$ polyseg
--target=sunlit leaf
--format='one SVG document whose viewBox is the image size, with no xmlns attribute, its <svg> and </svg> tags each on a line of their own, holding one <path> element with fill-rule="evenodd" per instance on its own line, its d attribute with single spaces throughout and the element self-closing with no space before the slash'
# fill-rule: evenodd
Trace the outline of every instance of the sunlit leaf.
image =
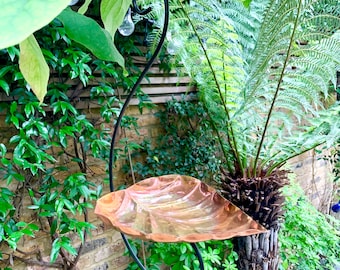
<svg viewBox="0 0 340 270">
<path fill-rule="evenodd" d="M 110 33 L 113 38 L 118 28 L 121 24 L 128 9 L 131 3 L 131 0 L 118 0 L 114 1 L 110 0 L 102 0 L 101 3 L 100 10 L 105 29 Z"/>
<path fill-rule="evenodd" d="M 67 237 L 62 237 L 61 243 L 61 247 L 65 249 L 67 251 L 72 255 L 76 255 L 77 253 L 76 249 L 72 246 L 70 239 Z"/>
<path fill-rule="evenodd" d="M 32 224 L 28 224 L 28 228 L 32 230 L 37 231 L 39 230 L 39 226 L 35 224 L 31 223 Z"/>
<path fill-rule="evenodd" d="M 87 48 L 97 57 L 102 60 L 111 61 L 117 62 L 120 66 L 124 67 L 124 60 L 123 58 L 116 48 L 110 35 L 107 31 L 100 26 L 97 22 L 90 18 L 66 8 L 57 18 L 61 21 L 65 28 L 66 33 L 71 39 L 81 44 Z"/>
<path fill-rule="evenodd" d="M 29 1 L 25 0 L 1 0 L 0 19 L 0 49 L 6 48 L 19 43 L 28 37 L 34 32 L 47 24 L 51 21 L 69 4 L 70 0 L 33 0 Z"/>
<path fill-rule="evenodd" d="M 27 226 L 27 223 L 23 221 L 19 221 L 21 222 L 17 222 L 16 225 L 18 227 L 23 227 Z"/>
<path fill-rule="evenodd" d="M 83 14 L 88 10 L 88 8 L 89 4 L 93 1 L 91 0 L 85 0 L 84 4 L 79 8 L 78 13 Z"/>
<path fill-rule="evenodd" d="M 0 80 L 0 88 L 2 88 L 5 92 L 8 96 L 9 94 L 9 92 L 10 88 L 7 82 L 3 80 Z"/>
<path fill-rule="evenodd" d="M 21 72 L 40 102 L 43 102 L 44 97 L 47 91 L 47 87 L 49 76 L 49 68 L 44 58 L 40 48 L 34 36 L 32 35 L 26 39 L 19 44 L 20 51 L 19 66 Z"/>
</svg>

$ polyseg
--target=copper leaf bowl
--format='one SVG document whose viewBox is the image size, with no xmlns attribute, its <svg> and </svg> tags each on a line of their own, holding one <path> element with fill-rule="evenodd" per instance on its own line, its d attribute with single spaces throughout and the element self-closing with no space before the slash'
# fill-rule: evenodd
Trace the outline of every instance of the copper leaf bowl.
<svg viewBox="0 0 340 270">
<path fill-rule="evenodd" d="M 217 193 L 215 189 L 192 177 L 177 175 L 164 175 L 166 176 L 154 177 L 143 180 L 124 190 L 109 193 L 98 200 L 96 205 L 95 212 L 104 222 L 111 225 L 119 231 L 136 238 L 161 242 L 196 242 L 214 239 L 228 239 L 237 236 L 244 236 L 266 232 L 266 229 L 260 225 L 237 207 Z"/>
</svg>

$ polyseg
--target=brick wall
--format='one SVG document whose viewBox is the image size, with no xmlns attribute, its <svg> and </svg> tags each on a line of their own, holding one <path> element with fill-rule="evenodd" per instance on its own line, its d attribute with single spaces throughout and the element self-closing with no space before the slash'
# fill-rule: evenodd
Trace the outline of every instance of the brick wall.
<svg viewBox="0 0 340 270">
<path fill-rule="evenodd" d="M 125 247 L 121 238 L 120 233 L 111 228 L 105 227 L 93 212 L 89 210 L 89 221 L 97 227 L 88 238 L 85 246 L 82 251 L 82 255 L 79 261 L 77 269 L 88 270 L 101 270 L 108 269 L 121 270 L 125 269 L 131 260 L 130 256 L 124 256 Z M 142 116 L 137 106 L 132 106 L 127 109 L 126 114 L 132 116 L 138 117 L 139 135 L 135 132 L 131 130 L 122 130 L 121 136 L 127 137 L 133 141 L 141 141 L 145 138 L 155 138 L 161 131 L 159 121 L 155 114 L 163 105 L 159 105 L 153 109 L 144 109 Z M 49 261 L 48 255 L 50 251 L 51 243 L 50 239 L 47 234 L 39 232 L 34 239 L 24 237 L 17 247 L 22 251 L 28 253 L 39 249 L 44 251 L 43 258 L 45 261 Z M 88 174 L 89 180 L 97 184 L 104 185 L 103 195 L 109 192 L 109 186 L 103 182 L 106 175 L 104 162 L 89 159 L 87 163 L 88 165 Z M 4 116 L 0 115 L 0 141 L 6 144 L 13 133 L 4 123 Z M 124 175 L 121 171 L 122 163 L 118 163 L 114 174 L 116 178 L 115 185 L 126 184 L 131 184 L 131 177 Z M 59 177 L 63 179 L 65 173 L 70 173 L 79 170 L 76 163 L 72 163 L 67 156 L 61 155 L 58 161 L 61 164 L 65 165 L 69 168 L 68 172 L 61 172 Z M 33 270 L 54 269 L 40 266 L 28 266 L 14 259 L 13 269 L 22 270 Z M 98 118 L 99 113 L 95 107 L 86 113 L 95 119 Z M 32 221 L 33 217 L 24 211 L 20 216 L 20 220 Z M 30 199 L 26 198 L 23 202 L 23 209 L 31 204 Z M 81 244 L 77 242 L 74 242 L 76 247 Z M 6 266 L 0 263 L 0 269 Z M 5 252 L 4 247 L 0 247 L 1 250 Z M 75 236 L 74 239 L 79 239 Z"/>
<path fill-rule="evenodd" d="M 326 155 L 326 152 L 319 154 L 314 150 L 312 150 L 292 159 L 289 163 L 290 167 L 296 175 L 296 179 L 300 184 L 308 197 L 316 208 L 320 211 L 324 213 L 329 213 L 329 211 L 333 193 L 333 181 L 332 177 L 330 164 L 322 158 Z"/>
</svg>

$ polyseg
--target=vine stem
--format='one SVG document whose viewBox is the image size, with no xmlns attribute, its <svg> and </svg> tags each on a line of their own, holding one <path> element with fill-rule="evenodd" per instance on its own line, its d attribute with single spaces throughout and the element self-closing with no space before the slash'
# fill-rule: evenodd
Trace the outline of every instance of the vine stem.
<svg viewBox="0 0 340 270">
<path fill-rule="evenodd" d="M 19 261 L 23 262 L 28 265 L 35 265 L 44 267 L 48 267 L 62 269 L 64 268 L 64 265 L 60 263 L 54 263 L 42 261 L 31 259 L 22 258 L 21 256 L 16 255 L 3 252 L 1 253 L 9 257 L 8 260 L 12 260 L 10 258 L 19 260 Z M 20 253 L 27 254 L 24 252 L 22 252 L 22 251 L 18 253 Z M 28 254 L 34 254 L 32 253 L 27 253 Z"/>
</svg>

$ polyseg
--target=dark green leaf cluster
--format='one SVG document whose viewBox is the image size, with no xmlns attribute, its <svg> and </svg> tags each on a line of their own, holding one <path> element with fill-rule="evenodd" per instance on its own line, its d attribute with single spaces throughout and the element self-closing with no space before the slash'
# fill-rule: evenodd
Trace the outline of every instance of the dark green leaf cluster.
<svg viewBox="0 0 340 270">
<path fill-rule="evenodd" d="M 160 124 L 165 130 L 157 139 L 155 144 L 151 144 L 150 140 L 145 140 L 139 148 L 132 150 L 133 156 L 136 160 L 133 164 L 134 172 L 142 179 L 156 175 L 177 174 L 188 175 L 211 182 L 218 181 L 221 162 L 215 147 L 217 138 L 213 133 L 202 103 L 190 102 L 183 99 L 179 101 L 175 99 L 166 103 L 165 110 L 161 111 L 157 114 L 160 120 Z M 126 171 L 130 171 L 130 167 L 126 166 Z"/>
<path fill-rule="evenodd" d="M 300 270 L 308 269 L 312 270 L 327 269 L 334 269 L 335 265 L 339 264 L 340 252 L 340 239 L 339 230 L 340 226 L 339 221 L 329 216 L 326 216 L 319 212 L 308 200 L 303 193 L 303 190 L 297 184 L 293 184 L 284 188 L 284 194 L 286 197 L 285 208 L 285 220 L 280 235 L 282 263 L 281 269 L 293 269 Z"/>
<path fill-rule="evenodd" d="M 157 270 L 162 269 L 162 263 L 174 270 L 196 270 L 200 269 L 198 260 L 191 245 L 187 243 L 144 243 L 145 252 L 148 252 L 147 263 L 151 267 L 148 269 Z M 210 240 L 212 241 L 200 242 L 198 245 L 201 251 L 205 269 L 210 270 L 237 270 L 236 262 L 238 258 L 236 253 L 233 249 L 233 245 L 230 239 L 222 241 Z M 139 250 L 143 248 L 140 241 L 133 241 L 132 243 L 134 250 Z M 138 268 L 137 263 L 131 263 L 127 269 L 130 270 L 137 270 Z"/>
</svg>

